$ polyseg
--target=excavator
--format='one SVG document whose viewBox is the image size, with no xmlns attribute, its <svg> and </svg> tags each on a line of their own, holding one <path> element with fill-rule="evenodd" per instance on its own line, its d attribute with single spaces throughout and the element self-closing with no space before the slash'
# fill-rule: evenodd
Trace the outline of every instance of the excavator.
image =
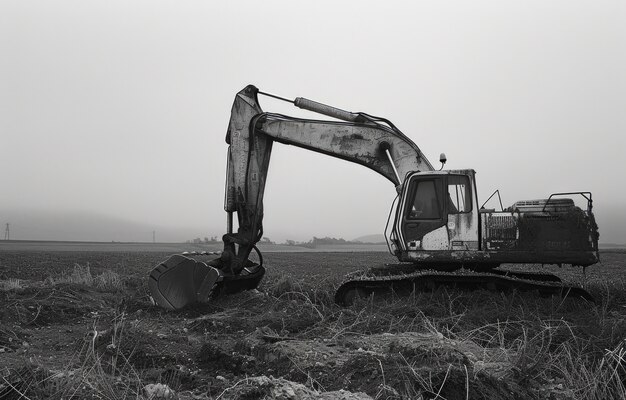
<svg viewBox="0 0 626 400">
<path fill-rule="evenodd" d="M 582 288 L 565 286 L 557 276 L 542 272 L 515 272 L 499 269 L 500 264 L 569 264 L 585 268 L 598 262 L 598 229 L 592 210 L 592 194 L 588 192 L 555 193 L 544 199 L 517 201 L 512 206 L 498 210 L 479 207 L 475 175 L 472 169 L 442 170 L 447 158 L 441 153 L 441 169 L 436 170 L 415 143 L 387 119 L 360 112 L 351 112 L 301 97 L 292 100 L 261 91 L 251 84 L 235 95 L 226 137 L 228 146 L 225 197 L 228 230 L 223 236 L 223 251 L 214 253 L 187 253 L 173 255 L 152 269 L 149 278 L 149 291 L 155 303 L 168 310 L 177 310 L 196 303 L 207 303 L 217 296 L 257 288 L 264 274 L 263 257 L 257 246 L 263 235 L 263 199 L 273 142 L 295 146 L 362 165 L 387 178 L 394 186 L 397 193 L 385 230 L 388 248 L 400 263 L 376 267 L 347 278 L 336 291 L 335 302 L 349 306 L 356 298 L 383 294 L 431 290 L 442 285 L 473 289 L 536 291 L 543 295 L 575 296 L 593 300 Z M 304 119 L 263 111 L 259 104 L 259 94 L 289 102 L 298 107 L 333 119 Z M 576 206 L 572 198 L 562 196 L 582 196 L 586 201 L 586 210 Z M 234 213 L 238 229 L 234 230 Z M 212 254 L 220 257 L 206 260 Z"/>
</svg>

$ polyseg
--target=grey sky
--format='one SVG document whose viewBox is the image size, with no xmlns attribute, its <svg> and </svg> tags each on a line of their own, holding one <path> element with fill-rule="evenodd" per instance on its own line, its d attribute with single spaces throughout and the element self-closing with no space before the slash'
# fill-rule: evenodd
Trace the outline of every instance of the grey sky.
<svg viewBox="0 0 626 400">
<path fill-rule="evenodd" d="M 454 2 L 278 1 L 164 2 L 146 1 L 2 1 L 0 10 L 0 218 L 10 222 L 14 210 L 95 213 L 166 229 L 186 227 L 202 236 L 224 233 L 223 199 L 226 145 L 224 139 L 233 95 L 248 83 L 286 97 L 302 96 L 353 111 L 363 111 L 388 118 L 416 142 L 434 164 L 445 151 L 449 168 L 475 168 L 481 200 L 499 188 L 506 206 L 517 200 L 547 197 L 553 191 L 592 190 L 603 242 L 626 242 L 626 190 L 623 183 L 626 122 L 626 1 L 458 1 Z M 362 167 L 279 144 L 274 151 L 266 194 L 265 233 L 273 239 L 308 239 L 314 235 L 352 237 L 382 231 L 395 190 L 385 179 Z M 274 100 L 260 98 L 263 109 L 295 115 L 308 115 Z"/>
</svg>

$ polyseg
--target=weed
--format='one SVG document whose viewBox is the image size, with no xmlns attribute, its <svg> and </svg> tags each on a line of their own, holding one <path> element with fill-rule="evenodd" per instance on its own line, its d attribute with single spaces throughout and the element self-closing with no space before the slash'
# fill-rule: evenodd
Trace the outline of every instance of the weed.
<svg viewBox="0 0 626 400">
<path fill-rule="evenodd" d="M 113 327 L 113 334 L 106 348 L 113 351 L 113 354 L 103 354 L 98 350 L 99 332 L 94 329 L 91 335 L 86 337 L 82 347 L 68 362 L 63 370 L 50 370 L 33 360 L 2 378 L 4 386 L 0 383 L 0 396 L 18 396 L 15 398 L 42 398 L 53 399 L 76 398 L 101 398 L 112 399 L 137 398 L 141 393 L 142 384 L 138 374 L 123 356 L 118 351 L 123 337 L 121 328 L 124 323 L 124 314 L 114 317 Z"/>
<path fill-rule="evenodd" d="M 24 288 L 23 282 L 19 279 L 14 278 L 10 278 L 6 280 L 0 280 L 0 290 L 7 291 L 16 291 L 23 290 Z"/>
<path fill-rule="evenodd" d="M 124 282 L 121 278 L 119 274 L 111 270 L 105 270 L 104 272 L 94 278 L 94 283 L 96 287 L 103 290 L 114 291 L 120 291 L 124 289 Z"/>
<path fill-rule="evenodd" d="M 85 265 L 75 264 L 71 274 L 63 273 L 59 276 L 50 276 L 45 279 L 44 284 L 47 286 L 53 286 L 61 284 L 68 284 L 81 285 L 91 287 L 95 287 L 102 290 L 109 291 L 119 291 L 125 288 L 124 282 L 118 273 L 109 269 L 100 274 L 95 276 L 92 274 L 90 264 L 88 263 Z"/>
</svg>

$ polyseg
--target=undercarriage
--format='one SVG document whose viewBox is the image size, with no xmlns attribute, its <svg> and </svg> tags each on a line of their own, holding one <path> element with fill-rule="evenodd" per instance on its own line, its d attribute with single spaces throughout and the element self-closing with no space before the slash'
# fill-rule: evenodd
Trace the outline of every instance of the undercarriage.
<svg viewBox="0 0 626 400">
<path fill-rule="evenodd" d="M 354 273 L 346 277 L 335 293 L 335 302 L 342 306 L 350 306 L 359 298 L 384 298 L 408 296 L 421 292 L 428 292 L 443 288 L 449 288 L 457 290 L 486 290 L 507 293 L 515 291 L 524 292 L 534 292 L 543 297 L 550 296 L 577 298 L 593 302 L 593 297 L 583 288 L 565 285 L 558 276 L 547 273 L 519 272 L 494 268 L 486 270 L 484 264 L 482 268 L 467 269 L 459 266 L 441 265 L 429 268 L 409 263 L 398 263 L 372 268 L 364 272 Z M 232 294 L 257 288 L 265 273 L 265 269 L 261 264 L 249 263 L 239 274 L 233 275 L 219 269 L 219 258 L 208 259 L 213 253 L 202 252 L 173 255 L 155 268 L 150 275 L 149 284 L 154 301 L 163 308 L 171 310 L 180 309 L 195 303 L 206 303 L 219 295 Z"/>
<path fill-rule="evenodd" d="M 523 292 L 535 292 L 541 297 L 556 296 L 582 299 L 593 302 L 593 297 L 583 288 L 565 285 L 558 276 L 547 273 L 520 272 L 497 269 L 493 269 L 486 271 L 479 271 L 462 268 L 450 273 L 451 267 L 445 268 L 440 267 L 430 268 L 420 267 L 407 263 L 400 264 L 389 264 L 382 268 L 373 268 L 364 273 L 359 273 L 347 278 L 340 286 L 335 293 L 335 303 L 347 307 L 360 298 L 383 298 L 408 296 L 421 292 L 429 292 L 442 288 L 449 288 L 457 290 L 485 290 L 509 293 L 514 291 Z"/>
</svg>

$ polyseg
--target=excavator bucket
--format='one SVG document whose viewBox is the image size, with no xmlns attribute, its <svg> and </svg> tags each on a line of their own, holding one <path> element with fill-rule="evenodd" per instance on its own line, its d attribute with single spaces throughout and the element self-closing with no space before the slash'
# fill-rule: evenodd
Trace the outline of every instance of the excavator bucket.
<svg viewBox="0 0 626 400">
<path fill-rule="evenodd" d="M 160 306 L 169 310 L 176 310 L 197 302 L 207 302 L 212 290 L 217 282 L 220 278 L 220 274 L 219 270 L 204 263 L 182 255 L 176 254 L 167 259 L 152 270 L 149 280 L 149 286 L 150 292 L 155 302 Z"/>
<path fill-rule="evenodd" d="M 218 269 L 211 265 L 211 261 L 204 262 L 195 258 L 195 254 L 191 256 L 176 254 L 159 264 L 151 271 L 149 281 L 149 291 L 156 304 L 168 310 L 177 310 L 196 303 L 206 303 L 211 299 L 221 294 L 230 294 L 256 288 L 264 275 L 265 269 L 260 265 L 251 265 L 245 268 L 237 275 L 226 275 Z"/>
</svg>

